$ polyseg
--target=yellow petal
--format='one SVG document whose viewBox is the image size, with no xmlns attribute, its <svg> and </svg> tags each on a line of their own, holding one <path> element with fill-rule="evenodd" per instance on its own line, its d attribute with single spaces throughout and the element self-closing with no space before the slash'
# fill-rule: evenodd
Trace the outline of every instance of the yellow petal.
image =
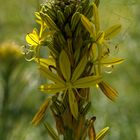
<svg viewBox="0 0 140 140">
<path fill-rule="evenodd" d="M 72 87 L 75 88 L 87 88 L 92 87 L 99 83 L 100 81 L 101 83 L 102 77 L 100 76 L 86 76 L 88 77 L 81 78 L 72 83 Z"/>
<path fill-rule="evenodd" d="M 105 39 L 109 39 L 115 36 L 119 33 L 121 29 L 121 25 L 119 24 L 117 25 L 115 25 L 111 27 L 105 31 Z"/>
<path fill-rule="evenodd" d="M 71 66 L 68 55 L 67 54 L 63 49 L 61 53 L 60 52 L 59 63 L 62 74 L 67 82 L 68 80 L 69 82 L 71 75 Z"/>
<path fill-rule="evenodd" d="M 96 40 L 97 43 L 102 44 L 104 42 L 104 38 L 105 34 L 104 32 L 99 32 L 101 33 L 98 33 Z"/>
<path fill-rule="evenodd" d="M 98 48 L 96 43 L 93 43 L 92 46 L 92 56 L 93 54 L 92 58 L 93 56 L 93 61 L 95 61 L 97 59 L 98 55 Z"/>
<path fill-rule="evenodd" d="M 88 18 L 83 15 L 81 15 L 81 20 L 84 26 L 93 38 L 95 38 L 96 35 L 95 34 L 94 28 L 92 24 L 89 20 Z"/>
<path fill-rule="evenodd" d="M 65 86 L 63 86 L 55 84 L 45 84 L 40 86 L 40 90 L 46 93 L 53 94 L 58 93 L 56 92 L 60 92 L 64 90 L 65 90 Z"/>
<path fill-rule="evenodd" d="M 115 65 L 120 64 L 125 60 L 122 58 L 104 58 L 103 60 L 102 58 L 100 63 L 104 65 L 108 65 L 106 66 L 111 65 Z"/>
<path fill-rule="evenodd" d="M 107 127 L 103 129 L 97 134 L 96 139 L 97 140 L 102 140 L 106 134 L 109 129 L 109 127 Z"/>
<path fill-rule="evenodd" d="M 93 3 L 93 16 L 95 25 L 96 33 L 98 33 L 100 29 L 99 15 L 98 10 L 98 9 L 95 3 Z"/>
<path fill-rule="evenodd" d="M 55 83 L 62 86 L 65 85 L 65 82 L 59 77 L 54 73 L 49 70 L 48 68 L 41 66 L 40 68 L 40 72 L 46 77 L 50 80 L 51 80 Z"/>
<path fill-rule="evenodd" d="M 26 39 L 27 43 L 33 46 L 35 46 L 39 45 L 39 37 L 37 33 L 37 30 L 35 29 L 34 28 L 33 32 L 26 35 Z"/>
<path fill-rule="evenodd" d="M 78 106 L 76 98 L 72 89 L 67 90 L 69 91 L 68 96 L 69 94 L 69 103 L 71 112 L 74 118 L 77 119 L 78 117 Z"/>
<path fill-rule="evenodd" d="M 72 75 L 72 77 L 71 81 L 75 81 L 76 80 L 80 77 L 84 70 L 87 63 L 87 57 L 85 54 L 75 69 Z"/>
<path fill-rule="evenodd" d="M 47 68 L 51 65 L 51 66 L 55 66 L 55 62 L 53 58 L 45 58 L 47 59 L 43 58 L 35 58 L 35 60 L 38 64 Z"/>
<path fill-rule="evenodd" d="M 103 81 L 98 84 L 103 93 L 107 96 L 110 100 L 115 101 L 116 97 L 118 96 L 118 92 L 114 89 L 107 83 Z"/>
</svg>

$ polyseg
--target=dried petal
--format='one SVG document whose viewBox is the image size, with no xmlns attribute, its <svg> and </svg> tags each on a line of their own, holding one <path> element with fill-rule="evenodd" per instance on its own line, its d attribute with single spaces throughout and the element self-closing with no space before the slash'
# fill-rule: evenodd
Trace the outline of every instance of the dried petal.
<svg viewBox="0 0 140 140">
<path fill-rule="evenodd" d="M 103 81 L 98 84 L 103 93 L 107 96 L 110 100 L 115 101 L 116 97 L 118 96 L 118 92 L 114 89 L 107 83 Z"/>
<path fill-rule="evenodd" d="M 48 107 L 51 100 L 51 97 L 50 97 L 45 100 L 45 101 L 41 106 L 38 112 L 37 112 L 32 120 L 32 124 L 34 125 L 38 125 L 41 121 L 43 118 Z"/>
</svg>

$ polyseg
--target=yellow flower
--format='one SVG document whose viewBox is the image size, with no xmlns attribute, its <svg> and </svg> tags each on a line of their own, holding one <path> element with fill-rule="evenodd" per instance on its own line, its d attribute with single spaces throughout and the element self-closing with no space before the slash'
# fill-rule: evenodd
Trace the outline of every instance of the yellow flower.
<svg viewBox="0 0 140 140">
<path fill-rule="evenodd" d="M 14 58 L 12 59 L 18 59 L 22 57 L 22 51 L 20 47 L 14 42 L 10 41 L 7 41 L 0 44 L 0 60 L 6 60 Z"/>
</svg>

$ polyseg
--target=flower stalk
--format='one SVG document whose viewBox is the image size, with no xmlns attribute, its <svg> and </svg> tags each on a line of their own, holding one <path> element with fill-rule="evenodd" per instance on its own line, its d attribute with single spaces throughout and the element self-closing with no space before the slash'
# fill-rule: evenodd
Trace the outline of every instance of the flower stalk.
<svg viewBox="0 0 140 140">
<path fill-rule="evenodd" d="M 114 25 L 106 30 L 102 32 L 100 25 L 101 25 L 98 7 L 99 7 L 99 0 L 56 0 L 52 1 L 48 1 L 42 5 L 40 11 L 35 13 L 37 19 L 36 21 L 40 26 L 40 30 L 34 29 L 32 33 L 27 34 L 26 39 L 28 46 L 25 52 L 25 56 L 30 55 L 30 51 L 34 53 L 33 57 L 28 61 L 33 60 L 39 65 L 39 69 L 43 77 L 52 82 L 43 83 L 40 87 L 40 90 L 45 93 L 50 94 L 49 98 L 47 99 L 33 119 L 32 123 L 36 125 L 43 121 L 43 118 L 47 109 L 50 108 L 54 118 L 56 125 L 57 133 L 48 122 L 44 122 L 44 125 L 51 137 L 55 140 L 60 140 L 59 136 L 62 135 L 64 140 L 85 140 L 87 137 L 91 140 L 101 140 L 109 129 L 108 127 L 105 128 L 100 132 L 96 135 L 94 124 L 96 117 L 94 116 L 89 119 L 86 118 L 87 114 L 90 109 L 91 105 L 90 92 L 90 88 L 98 86 L 107 97 L 114 102 L 118 94 L 108 83 L 104 81 L 103 73 L 104 73 L 103 67 L 106 67 L 118 64 L 124 61 L 122 58 L 117 58 L 111 57 L 109 45 L 109 41 L 120 32 L 121 26 L 120 24 Z M 43 57 L 40 52 L 43 47 L 48 47 L 49 51 L 47 57 Z"/>
</svg>

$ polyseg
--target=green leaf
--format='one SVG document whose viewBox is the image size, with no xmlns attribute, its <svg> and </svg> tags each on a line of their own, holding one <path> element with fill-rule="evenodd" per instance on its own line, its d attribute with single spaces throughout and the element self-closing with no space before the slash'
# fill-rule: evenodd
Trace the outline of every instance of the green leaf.
<svg viewBox="0 0 140 140">
<path fill-rule="evenodd" d="M 115 25 L 111 27 L 105 31 L 105 37 L 103 38 L 108 39 L 109 39 L 115 36 L 119 33 L 121 29 L 121 25 L 119 24 L 117 25 Z"/>
<path fill-rule="evenodd" d="M 85 54 L 75 69 L 72 75 L 72 77 L 71 81 L 73 82 L 78 79 L 83 72 L 87 63 L 87 57 Z"/>
<path fill-rule="evenodd" d="M 75 97 L 74 93 L 72 89 L 67 90 L 69 91 L 69 95 L 68 93 L 69 97 L 69 103 L 71 112 L 74 118 L 77 119 L 78 117 L 78 106 L 77 101 Z"/>
<path fill-rule="evenodd" d="M 100 76 L 86 76 L 88 77 L 81 78 L 77 80 L 74 82 L 73 82 L 72 86 L 73 84 L 73 88 L 86 88 L 91 87 L 99 83 L 100 81 L 101 83 L 102 77 Z"/>
<path fill-rule="evenodd" d="M 46 93 L 53 94 L 54 94 L 61 91 L 65 90 L 65 86 L 63 86 L 55 84 L 45 84 L 40 86 L 40 90 Z"/>
<path fill-rule="evenodd" d="M 95 3 L 93 3 L 93 14 L 95 26 L 96 32 L 97 34 L 99 32 L 100 28 L 99 16 L 98 9 Z"/>
<path fill-rule="evenodd" d="M 102 140 L 106 134 L 109 129 L 109 127 L 107 127 L 103 129 L 97 134 L 96 139 L 97 140 Z"/>
<path fill-rule="evenodd" d="M 60 68 L 63 75 L 66 81 L 69 81 L 71 76 L 71 66 L 68 55 L 67 54 L 63 49 L 60 54 L 59 61 Z"/>
<path fill-rule="evenodd" d="M 49 125 L 50 124 L 46 122 L 45 124 L 44 122 L 44 125 L 52 139 L 55 140 L 60 140 L 57 134 L 53 128 Z"/>
<path fill-rule="evenodd" d="M 62 79 L 59 78 L 61 77 L 59 77 L 55 74 L 52 72 L 47 68 L 43 66 L 41 66 L 40 69 L 41 73 L 45 75 L 43 76 L 45 76 L 50 80 L 51 80 L 57 84 L 62 86 L 66 84 L 65 83 Z"/>
<path fill-rule="evenodd" d="M 82 23 L 87 30 L 90 34 L 91 36 L 95 38 L 96 35 L 95 34 L 94 28 L 92 23 L 90 22 L 88 18 L 81 14 L 81 19 Z"/>
<path fill-rule="evenodd" d="M 101 62 L 100 63 L 104 65 L 114 65 L 122 63 L 124 60 L 123 58 L 104 58 L 106 59 L 101 59 Z"/>
</svg>

